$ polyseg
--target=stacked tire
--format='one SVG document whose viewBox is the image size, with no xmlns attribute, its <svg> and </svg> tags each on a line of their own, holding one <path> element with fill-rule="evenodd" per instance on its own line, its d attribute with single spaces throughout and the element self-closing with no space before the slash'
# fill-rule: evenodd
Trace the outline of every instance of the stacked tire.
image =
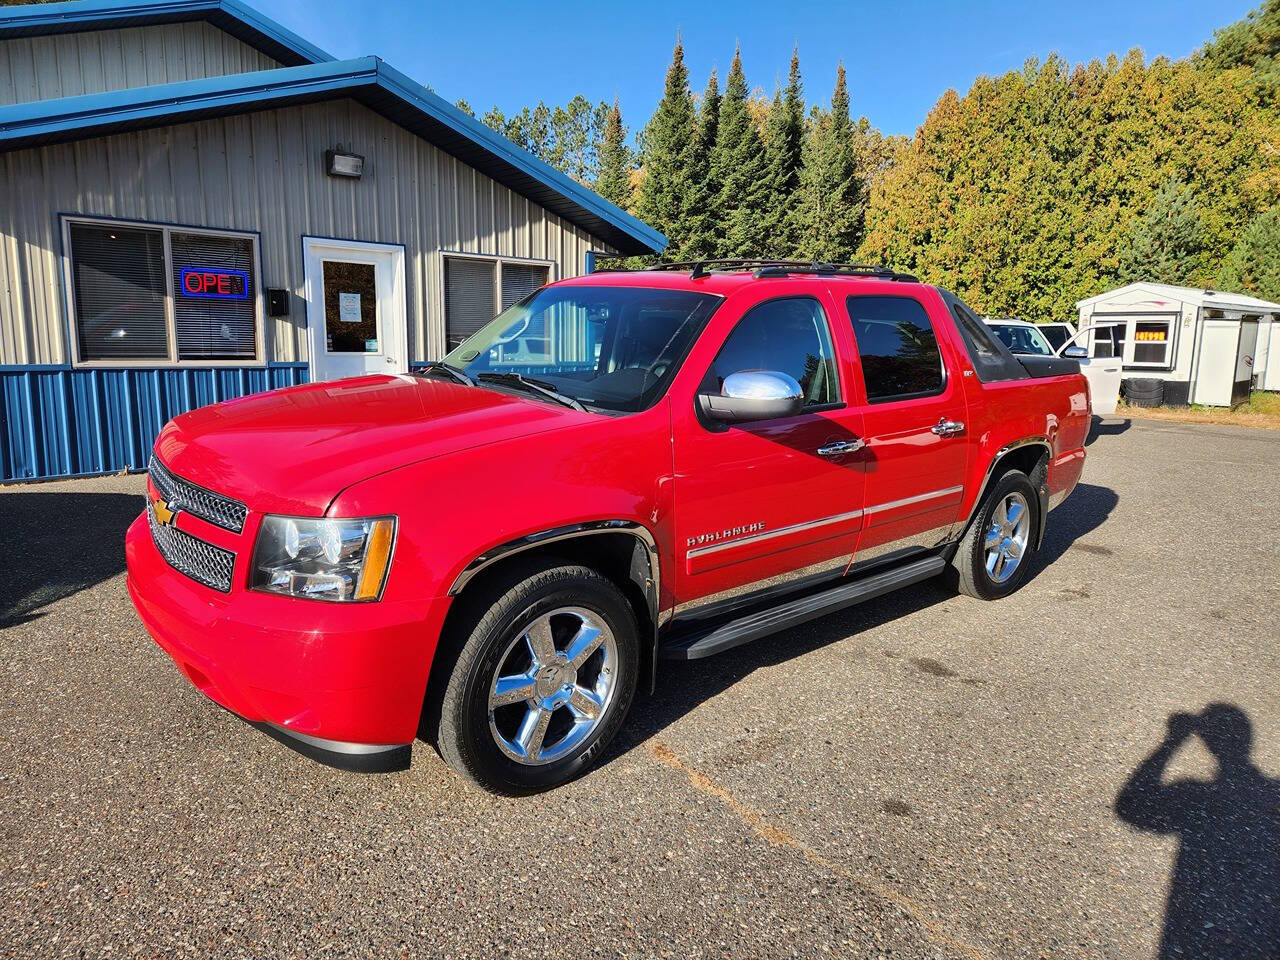
<svg viewBox="0 0 1280 960">
<path fill-rule="evenodd" d="M 1129 378 L 1122 383 L 1125 400 L 1132 406 L 1149 408 L 1162 406 L 1164 399 L 1164 381 L 1157 378 Z"/>
</svg>

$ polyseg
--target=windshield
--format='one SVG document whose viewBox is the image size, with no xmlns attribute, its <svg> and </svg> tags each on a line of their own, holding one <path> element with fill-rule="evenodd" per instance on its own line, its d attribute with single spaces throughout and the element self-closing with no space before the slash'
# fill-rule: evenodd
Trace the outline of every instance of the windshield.
<svg viewBox="0 0 1280 960">
<path fill-rule="evenodd" d="M 545 287 L 506 310 L 450 352 L 443 362 L 488 386 L 501 385 L 504 378 L 484 375 L 517 374 L 591 407 L 627 412 L 643 410 L 658 400 L 704 323 L 723 298 L 712 295 L 679 290 L 568 285 Z"/>
<path fill-rule="evenodd" d="M 992 324 L 991 329 L 1013 354 L 1053 356 L 1054 352 L 1040 332 L 1036 328 L 1004 324 Z"/>
</svg>

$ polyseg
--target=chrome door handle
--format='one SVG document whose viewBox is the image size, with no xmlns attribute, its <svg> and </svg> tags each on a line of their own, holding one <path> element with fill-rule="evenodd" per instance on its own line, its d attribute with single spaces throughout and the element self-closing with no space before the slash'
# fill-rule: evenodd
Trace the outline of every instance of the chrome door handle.
<svg viewBox="0 0 1280 960">
<path fill-rule="evenodd" d="M 861 439 L 856 439 L 852 441 L 834 441 L 817 448 L 816 452 L 819 456 L 828 457 L 834 457 L 858 451 L 865 446 L 865 441 Z"/>
<path fill-rule="evenodd" d="M 957 435 L 964 431 L 965 427 L 964 422 L 949 420 L 943 416 L 939 421 L 931 430 L 934 434 L 943 437 Z"/>
</svg>

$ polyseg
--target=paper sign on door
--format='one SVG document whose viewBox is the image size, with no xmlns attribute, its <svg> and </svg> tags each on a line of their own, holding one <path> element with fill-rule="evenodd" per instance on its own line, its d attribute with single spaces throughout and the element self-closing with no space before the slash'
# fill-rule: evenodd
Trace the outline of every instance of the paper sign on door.
<svg viewBox="0 0 1280 960">
<path fill-rule="evenodd" d="M 361 297 L 360 293 L 340 292 L 338 296 L 339 302 L 339 320 L 343 323 L 357 324 L 361 322 Z"/>
</svg>

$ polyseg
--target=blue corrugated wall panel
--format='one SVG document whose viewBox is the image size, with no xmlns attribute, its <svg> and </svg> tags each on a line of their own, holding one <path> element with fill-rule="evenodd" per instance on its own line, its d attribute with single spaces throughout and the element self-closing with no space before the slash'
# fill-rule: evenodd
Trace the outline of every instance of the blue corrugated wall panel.
<svg viewBox="0 0 1280 960">
<path fill-rule="evenodd" d="M 307 382 L 306 364 L 280 364 L 264 368 L 74 369 L 58 366 L 0 367 L 0 482 L 107 473 L 145 469 L 150 450 L 161 427 L 175 415 L 210 403 Z"/>
</svg>

